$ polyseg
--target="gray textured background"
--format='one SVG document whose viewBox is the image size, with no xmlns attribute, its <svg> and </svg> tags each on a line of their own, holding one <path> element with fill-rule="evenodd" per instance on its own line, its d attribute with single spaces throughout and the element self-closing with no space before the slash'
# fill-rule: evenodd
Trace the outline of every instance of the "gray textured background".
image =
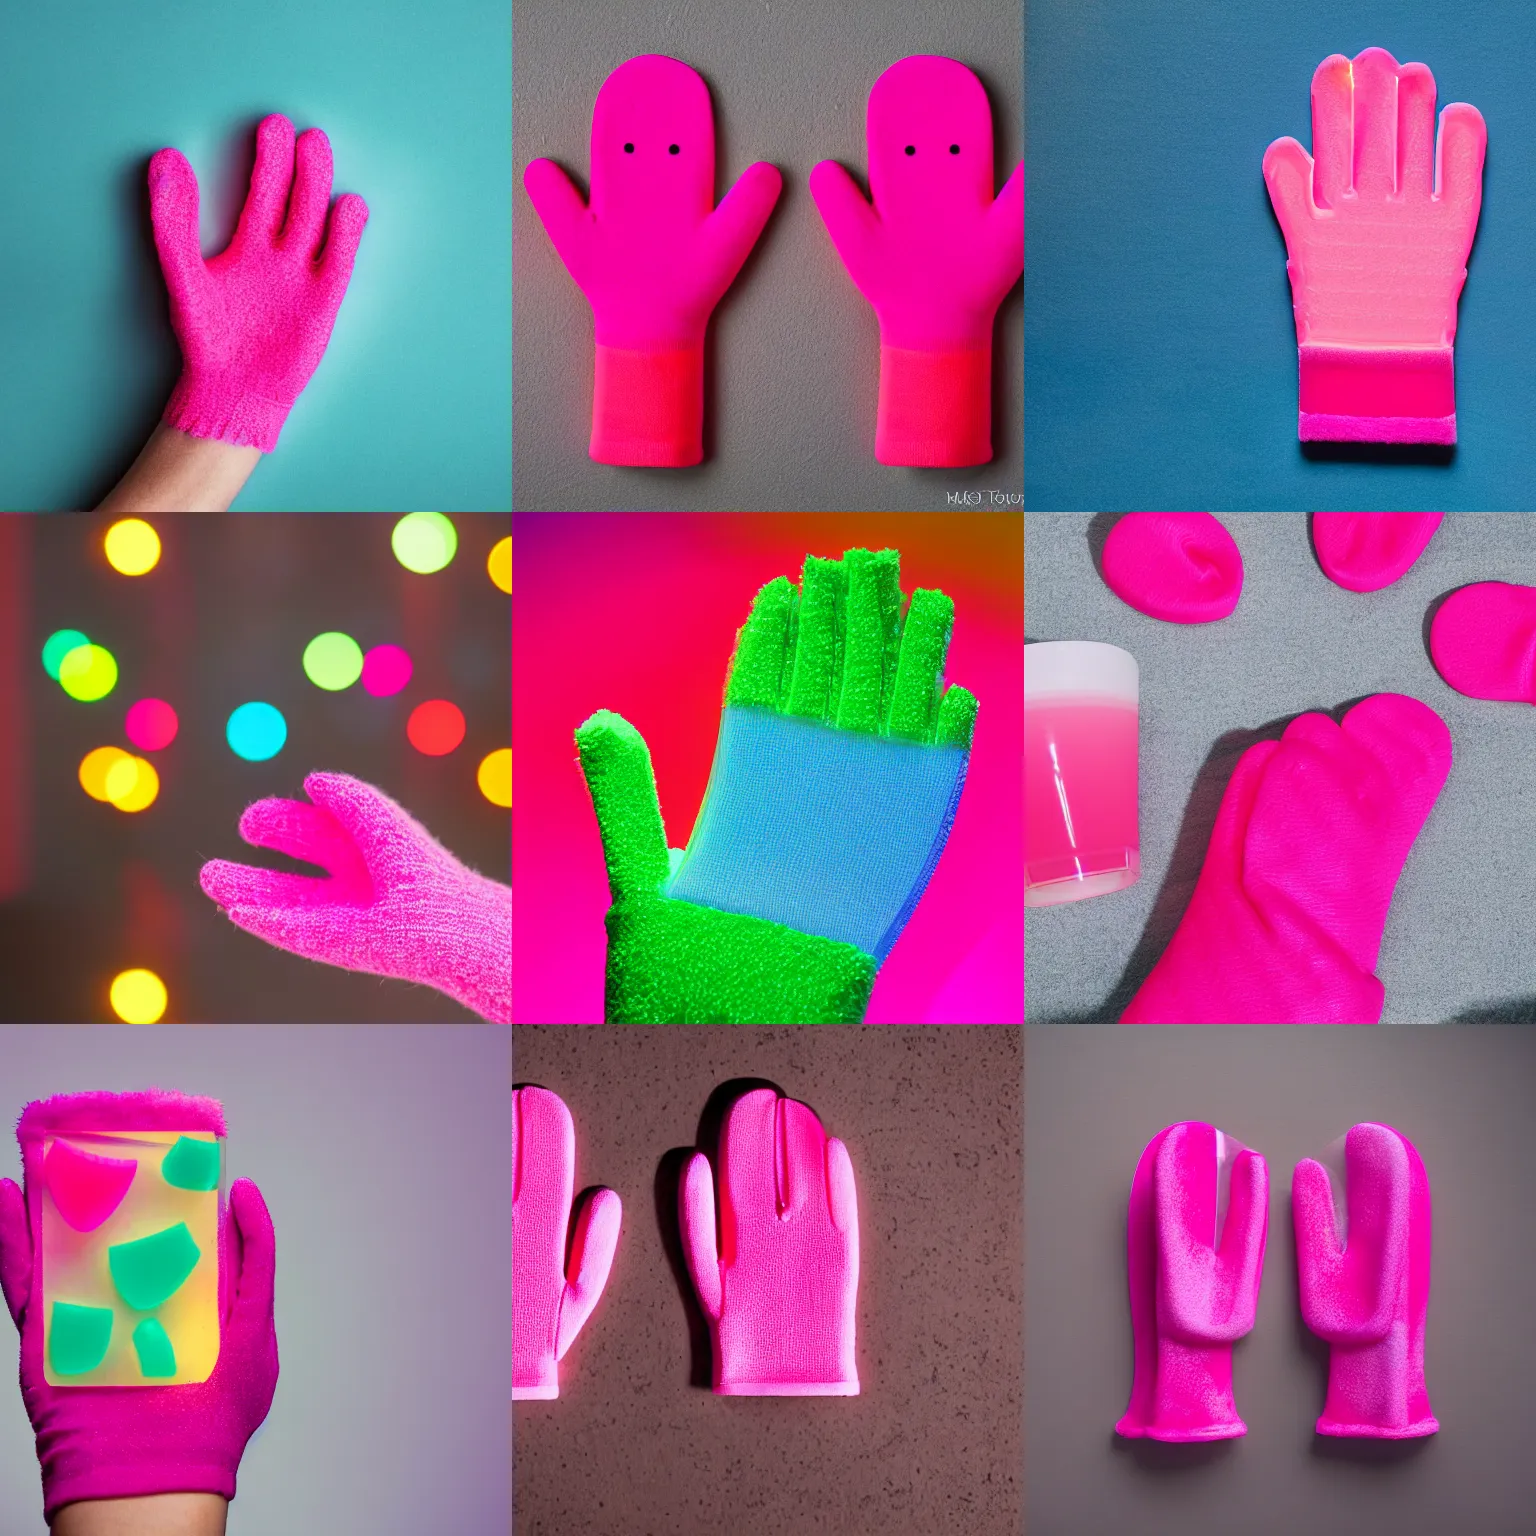
<svg viewBox="0 0 1536 1536">
<path fill-rule="evenodd" d="M 838 158 L 866 185 L 865 111 L 870 86 L 891 63 L 914 53 L 944 53 L 969 65 L 987 86 L 993 110 L 999 187 L 1022 157 L 1023 9 L 1018 0 L 881 0 L 588 0 L 519 0 L 514 9 L 513 383 L 514 507 L 525 510 L 944 510 L 948 491 L 1005 492 L 1020 506 L 1023 488 L 1022 285 L 1005 299 L 994 335 L 994 461 L 971 470 L 918 470 L 880 466 L 873 457 L 879 325 L 842 267 L 808 191 L 807 177 L 818 160 Z M 591 109 L 598 87 L 620 62 L 641 53 L 668 53 L 694 66 L 710 85 L 717 128 L 717 198 L 756 160 L 771 161 L 784 175 L 785 189 L 756 249 L 715 313 L 707 344 L 705 464 L 686 470 L 617 468 L 588 459 L 593 357 L 591 309 L 560 263 L 521 184 L 529 160 L 553 157 L 587 190 Z"/>
<path fill-rule="evenodd" d="M 515 1505 L 519 1536 L 904 1536 L 919 1532 L 1019 1536 L 1021 1512 L 1022 1242 L 1021 1030 L 1014 1028 L 910 1028 L 883 1030 L 514 1026 L 514 1080 L 551 1088 L 569 1105 L 577 1130 L 577 1190 L 606 1183 L 624 1200 L 622 1233 L 607 1290 L 561 1367 L 561 1398 L 514 1405 Z M 760 1077 L 811 1106 L 849 1150 L 858 1190 L 861 1266 L 856 1322 L 861 1395 L 853 1398 L 716 1398 L 709 1389 L 709 1339 L 684 1270 L 677 1230 L 677 1180 L 712 1096 L 729 1081 Z"/>
<path fill-rule="evenodd" d="M 504 1412 L 510 1389 L 510 1111 L 507 1032 L 491 1026 L 54 1026 L 0 1028 L 0 1176 L 21 1178 L 20 1157 L 11 1129 L 27 1101 L 54 1094 L 163 1087 L 220 1098 L 229 1124 L 226 1173 L 255 1180 L 271 1209 L 276 1235 L 276 1317 L 281 1373 L 271 1414 L 244 1455 L 229 1518 L 229 1536 L 300 1536 L 304 1533 L 485 1536 L 509 1530 L 511 1515 Z M 32 1433 L 16 1386 L 17 1334 L 0 1306 L 0 1530 L 9 1536 L 46 1532 Z"/>
<path fill-rule="evenodd" d="M 1238 1030 L 1026 1030 L 1026 1359 L 1027 1512 L 1029 1536 L 1189 1536 L 1193 1532 L 1254 1536 L 1521 1536 L 1531 1530 L 1536 1468 L 1528 1443 L 1536 1405 L 1536 1336 L 1528 1282 L 1536 1256 L 1536 1223 L 1528 1193 L 1536 1173 L 1529 1107 L 1536 1089 L 1536 1032 L 1499 1029 L 1375 1031 L 1281 1026 Z M 1249 1431 L 1241 1440 L 1185 1446 L 1121 1440 L 1112 1431 L 1129 1398 L 1133 1355 L 1125 1270 L 1125 1214 L 1132 1176 L 1143 1146 L 1164 1126 L 1183 1119 L 1206 1119 L 1262 1153 L 1269 1163 L 1271 1196 L 1268 1245 L 1255 1329 L 1234 1351 L 1235 1397 Z M 1441 1433 L 1413 1442 L 1324 1441 L 1312 1430 L 1326 1393 L 1327 1351 L 1300 1320 L 1290 1197 L 1293 1168 L 1363 1119 L 1390 1123 L 1416 1143 L 1427 1169 L 1434 1207 L 1433 1264 L 1426 1351 L 1427 1384 Z"/>
<path fill-rule="evenodd" d="M 1091 639 L 1117 644 L 1134 654 L 1141 668 L 1141 882 L 1124 893 L 1026 913 L 1026 1022 L 1108 1022 L 1116 1019 L 1165 947 L 1193 891 L 1223 790 L 1242 751 L 1308 709 L 1330 711 L 1374 692 L 1395 691 L 1418 697 L 1442 714 L 1455 740 L 1455 763 L 1450 777 L 1410 856 L 1388 919 L 1377 972 L 1387 991 L 1383 1023 L 1536 1022 L 1536 857 L 1536 709 L 1466 698 L 1442 682 L 1427 653 L 1427 618 L 1438 598 L 1472 581 L 1499 580 L 1536 584 L 1536 515 L 1451 513 L 1408 575 L 1378 594 L 1351 594 L 1325 578 L 1315 560 L 1307 513 L 1222 514 L 1242 553 L 1246 575 L 1241 602 L 1232 617 L 1213 625 L 1177 626 L 1146 617 L 1121 602 L 1096 574 L 1096 559 L 1115 514 L 1027 513 L 1025 532 L 1026 633 L 1029 640 Z"/>
</svg>

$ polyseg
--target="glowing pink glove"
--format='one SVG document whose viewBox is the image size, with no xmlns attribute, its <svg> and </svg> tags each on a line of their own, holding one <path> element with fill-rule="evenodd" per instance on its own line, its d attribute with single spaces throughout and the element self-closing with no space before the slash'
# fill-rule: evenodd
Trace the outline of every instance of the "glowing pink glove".
<svg viewBox="0 0 1536 1536">
<path fill-rule="evenodd" d="M 704 339 L 709 317 L 743 266 L 775 205 L 783 183 L 780 172 L 765 162 L 752 164 L 716 209 L 714 120 L 708 87 L 695 71 L 671 57 L 646 55 L 628 60 L 609 76 L 597 95 L 592 117 L 590 207 L 557 163 L 537 158 L 524 171 L 524 185 L 558 254 L 594 311 L 596 357 L 590 458 L 609 464 L 683 467 L 702 462 Z"/>
<path fill-rule="evenodd" d="M 163 419 L 183 433 L 273 451 L 288 413 L 322 358 L 349 281 L 369 208 L 359 195 L 340 196 L 326 226 L 333 176 L 330 142 L 321 130 L 309 129 L 295 142 L 293 125 L 276 113 L 260 122 L 249 195 L 227 250 L 205 262 L 199 241 L 199 187 L 190 165 L 177 149 L 165 148 L 153 155 L 148 174 L 155 240 L 170 299 L 172 325 L 183 352 L 183 369 Z"/>
<path fill-rule="evenodd" d="M 1455 591 L 1439 609 L 1431 627 L 1431 655 L 1444 680 L 1459 692 L 1482 699 L 1536 703 L 1536 587 L 1485 581 Z"/>
<path fill-rule="evenodd" d="M 1127 1258 L 1135 1359 L 1132 1389 L 1127 1411 L 1115 1427 L 1120 1436 L 1182 1442 L 1237 1438 L 1248 1432 L 1234 1405 L 1231 1346 L 1254 1326 L 1267 1237 L 1268 1175 L 1266 1160 L 1204 1122 L 1183 1122 L 1159 1131 L 1143 1152 L 1134 1175 L 1127 1217 Z M 1220 1209 L 1222 1186 L 1228 1185 L 1225 1212 Z"/>
<path fill-rule="evenodd" d="M 810 190 L 851 280 L 876 311 L 881 330 L 881 363 L 875 453 L 881 464 L 956 468 L 991 460 L 991 347 L 996 310 L 1023 273 L 1024 176 L 1022 163 L 994 201 L 993 123 L 985 88 L 972 72 L 952 58 L 914 55 L 891 66 L 873 85 L 867 107 L 870 205 L 848 172 L 834 161 L 822 161 L 811 171 Z"/>
<path fill-rule="evenodd" d="M 1429 706 L 1403 695 L 1377 694 L 1350 709 L 1341 725 L 1319 712 L 1302 715 L 1288 725 L 1280 741 L 1261 741 L 1243 753 L 1224 795 L 1201 873 L 1187 911 L 1165 952 L 1120 1019 L 1122 1023 L 1217 1024 L 1250 1023 L 1375 1024 L 1384 1006 L 1384 989 L 1373 973 L 1391 900 L 1405 861 L 1450 771 L 1453 748 L 1447 726 Z"/>
<path fill-rule="evenodd" d="M 716 1189 L 708 1157 L 695 1152 L 687 1166 L 680 1192 L 680 1220 L 686 1263 L 712 1335 L 714 1392 L 723 1395 L 852 1396 L 860 1392 L 855 1355 L 855 1319 L 859 1256 L 856 1186 L 847 1148 L 826 1134 L 812 1109 L 766 1088 L 751 1091 L 731 1105 L 722 1130 L 719 1151 L 719 1245 L 716 1239 Z"/>
<path fill-rule="evenodd" d="M 469 870 L 389 797 L 366 783 L 342 774 L 312 773 L 303 787 L 315 804 L 269 797 L 246 808 L 238 827 L 243 840 L 325 868 L 331 878 L 318 879 L 213 860 L 202 867 L 201 886 L 236 925 L 278 947 L 322 963 L 432 986 L 493 1022 L 511 1023 L 511 889 Z"/>
<path fill-rule="evenodd" d="M 1111 531 L 1102 551 L 1103 580 L 1121 600 L 1146 615 L 1169 622 L 1189 624 L 1214 622 L 1228 616 L 1237 606 L 1243 583 L 1243 564 L 1237 545 L 1222 524 L 1208 512 L 1134 513 L 1123 516 Z"/>
<path fill-rule="evenodd" d="M 584 1206 L 571 1236 L 569 1266 L 566 1252 L 575 1183 L 575 1132 L 569 1109 L 556 1094 L 535 1086 L 515 1089 L 512 1096 L 513 1272 L 513 1400 L 545 1400 L 559 1398 L 559 1364 L 593 1311 L 608 1280 L 621 1226 L 622 1202 L 612 1189 L 599 1189 Z"/>
<path fill-rule="evenodd" d="M 1424 1351 L 1431 1258 L 1431 1196 L 1424 1165 L 1410 1140 L 1386 1125 L 1364 1123 L 1353 1126 L 1335 1151 L 1335 1184 L 1321 1163 L 1306 1158 L 1297 1165 L 1293 1181 L 1293 1206 L 1302 1315 L 1309 1329 L 1331 1345 L 1327 1399 L 1315 1431 L 1329 1436 L 1404 1439 L 1426 1436 L 1438 1431 L 1425 1384 Z"/>
<path fill-rule="evenodd" d="M 28 1105 L 16 1130 L 23 1157 L 25 1193 L 9 1180 L 0 1180 L 0 1288 L 21 1335 L 20 1376 L 23 1400 L 36 1435 L 47 1521 L 69 1502 L 199 1491 L 233 1499 L 239 1463 L 247 1442 L 266 1417 L 273 1399 L 279 1370 L 273 1308 L 275 1241 L 271 1219 L 257 1186 L 249 1180 L 235 1180 L 220 1222 L 219 1273 L 221 1333 L 218 1363 L 206 1383 L 163 1387 L 55 1387 L 44 1381 L 43 1263 L 33 1260 L 42 1229 L 43 1143 L 45 1133 L 113 1130 L 203 1130 L 225 1135 L 223 1109 L 212 1100 L 154 1090 L 132 1094 L 92 1093 L 58 1097 Z"/>
<path fill-rule="evenodd" d="M 1312 533 L 1320 565 L 1329 578 L 1345 589 L 1363 593 L 1383 589 L 1404 575 L 1431 541 L 1443 518 L 1443 513 L 1319 513 L 1313 514 Z"/>
<path fill-rule="evenodd" d="M 1353 60 L 1334 54 L 1320 64 L 1312 80 L 1313 157 L 1289 136 L 1271 143 L 1264 157 L 1264 178 L 1286 243 L 1299 350 L 1299 439 L 1452 444 L 1456 441 L 1453 353 L 1458 303 L 1479 214 L 1487 128 L 1479 111 L 1464 103 L 1449 104 L 1441 114 L 1438 144 L 1435 133 L 1435 82 L 1427 66 L 1399 64 L 1386 49 L 1368 48 Z"/>
</svg>

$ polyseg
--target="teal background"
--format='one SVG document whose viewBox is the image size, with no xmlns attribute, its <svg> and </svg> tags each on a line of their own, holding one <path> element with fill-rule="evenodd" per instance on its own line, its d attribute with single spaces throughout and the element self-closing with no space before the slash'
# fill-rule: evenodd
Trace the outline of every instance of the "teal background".
<svg viewBox="0 0 1536 1536">
<path fill-rule="evenodd" d="M 0 509 L 33 510 L 94 505 L 133 459 L 158 418 L 180 367 L 149 223 L 145 170 L 154 150 L 172 144 L 188 156 L 201 182 L 204 254 L 226 245 L 245 195 L 258 120 L 272 110 L 331 136 L 339 191 L 361 192 L 372 213 L 326 357 L 291 413 L 276 453 L 264 457 L 234 507 L 241 510 L 510 510 L 510 373 L 511 21 L 508 0 L 266 0 L 242 7 L 177 0 L 84 0 L 68 5 L 0 5 L 0 495 Z"/>
</svg>

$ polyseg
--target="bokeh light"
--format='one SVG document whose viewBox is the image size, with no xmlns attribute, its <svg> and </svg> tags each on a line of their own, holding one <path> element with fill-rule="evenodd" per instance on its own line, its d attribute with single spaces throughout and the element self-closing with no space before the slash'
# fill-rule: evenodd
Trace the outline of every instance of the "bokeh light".
<svg viewBox="0 0 1536 1536">
<path fill-rule="evenodd" d="M 74 629 L 62 629 L 51 634 L 45 642 L 42 652 L 42 662 L 47 675 L 54 681 L 58 682 L 61 663 L 65 655 L 76 648 L 90 643 L 86 635 Z"/>
<path fill-rule="evenodd" d="M 510 595 L 512 589 L 512 545 L 511 536 L 507 535 L 494 546 L 487 561 L 487 567 L 491 580 L 502 591 Z"/>
<path fill-rule="evenodd" d="M 511 773 L 512 755 L 510 747 L 491 752 L 481 761 L 477 773 L 477 781 L 481 792 L 488 801 L 495 805 L 510 808 L 512 801 L 512 788 Z"/>
<path fill-rule="evenodd" d="M 457 546 L 457 534 L 453 523 L 443 514 L 436 512 L 416 512 L 405 515 L 394 526 L 391 541 L 393 550 L 400 563 L 411 571 L 422 574 L 433 573 L 446 567 L 454 557 Z"/>
<path fill-rule="evenodd" d="M 165 1013 L 168 1002 L 168 994 L 165 985 L 155 973 L 147 969 L 135 968 L 120 973 L 112 980 L 109 996 L 113 1011 L 121 1021 L 131 1024 L 153 1024 L 159 1022 Z"/>
<path fill-rule="evenodd" d="M 465 718 L 457 706 L 445 700 L 432 700 L 420 704 L 411 714 L 407 723 L 407 736 L 412 746 L 425 755 L 436 756 L 446 755 L 456 749 L 464 739 L 466 728 Z"/>
<path fill-rule="evenodd" d="M 173 742 L 178 732 L 179 722 L 175 710 L 165 701 L 153 698 L 144 698 L 131 705 L 125 719 L 125 733 L 132 744 L 144 751 L 161 751 Z"/>
<path fill-rule="evenodd" d="M 129 758 L 129 754 L 115 746 L 103 746 L 88 753 L 82 761 L 79 770 L 79 780 L 86 793 L 96 800 L 106 802 L 111 798 L 107 791 L 108 774 L 116 764 Z"/>
<path fill-rule="evenodd" d="M 286 743 L 287 727 L 283 715 L 273 706 L 265 702 L 254 701 L 240 705 L 230 716 L 225 730 L 230 749 L 238 756 L 248 761 L 264 761 L 276 755 Z"/>
<path fill-rule="evenodd" d="M 371 695 L 378 697 L 391 696 L 403 690 L 409 683 L 414 670 L 410 655 L 402 648 L 389 643 L 371 648 L 363 659 L 361 678 L 363 688 Z"/>
<path fill-rule="evenodd" d="M 134 813 L 147 809 L 157 799 L 159 791 L 159 776 L 154 767 L 145 759 L 126 754 L 113 764 L 106 773 L 104 787 L 106 799 L 120 811 Z"/>
<path fill-rule="evenodd" d="M 112 654 L 101 646 L 88 643 L 76 646 L 65 654 L 59 664 L 58 681 L 65 692 L 78 701 L 94 702 L 110 694 L 118 680 L 118 666 Z"/>
<path fill-rule="evenodd" d="M 143 575 L 155 567 L 161 556 L 161 543 L 155 529 L 141 519 L 129 518 L 114 523 L 108 530 L 104 539 L 104 550 L 109 564 L 119 573 L 129 576 Z"/>
<path fill-rule="evenodd" d="M 362 673 L 364 664 L 363 652 L 354 639 L 342 632 L 325 632 L 312 639 L 306 647 L 302 659 L 303 669 L 313 684 L 328 691 L 341 691 L 353 685 Z"/>
</svg>

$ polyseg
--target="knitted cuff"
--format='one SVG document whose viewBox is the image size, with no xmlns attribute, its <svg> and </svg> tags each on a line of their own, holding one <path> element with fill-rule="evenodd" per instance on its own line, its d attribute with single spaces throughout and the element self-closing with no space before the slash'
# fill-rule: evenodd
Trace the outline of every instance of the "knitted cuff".
<svg viewBox="0 0 1536 1536">
<path fill-rule="evenodd" d="M 981 349 L 938 352 L 909 350 L 882 343 L 875 458 L 886 465 L 924 467 L 962 467 L 991 461 L 991 342 Z"/>
<path fill-rule="evenodd" d="M 1299 439 L 1303 441 L 1338 441 L 1455 444 L 1456 436 L 1453 347 L 1376 349 L 1309 344 L 1299 346 Z"/>
<path fill-rule="evenodd" d="M 592 430 L 589 453 L 593 461 L 624 466 L 687 467 L 702 462 L 704 349 L 701 341 L 696 347 L 666 352 L 633 351 L 597 344 L 596 352 Z"/>
<path fill-rule="evenodd" d="M 212 376 L 199 376 L 184 368 L 171 396 L 162 419 L 169 425 L 189 435 L 237 445 L 255 447 L 265 453 L 273 451 L 291 406 L 244 390 L 238 384 Z"/>
<path fill-rule="evenodd" d="M 78 1467 L 51 1475 L 44 1473 L 44 1514 L 50 1526 L 57 1512 L 68 1504 L 90 1500 L 139 1498 L 172 1493 L 209 1493 L 232 1501 L 236 1492 L 237 1468 L 219 1465 L 147 1468 L 143 1466 L 98 1464 Z M 44 1451 L 40 1444 L 39 1455 L 41 1460 Z"/>
</svg>

